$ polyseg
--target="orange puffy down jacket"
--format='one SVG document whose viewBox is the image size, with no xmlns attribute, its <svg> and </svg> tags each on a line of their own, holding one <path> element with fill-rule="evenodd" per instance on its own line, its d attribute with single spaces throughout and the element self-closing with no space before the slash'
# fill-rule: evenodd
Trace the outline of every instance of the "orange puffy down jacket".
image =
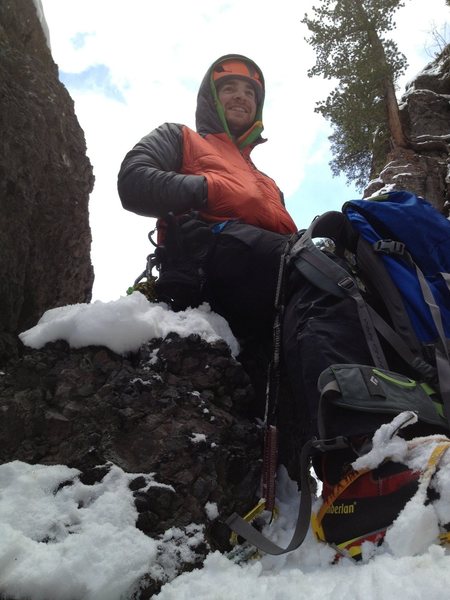
<svg viewBox="0 0 450 600">
<path fill-rule="evenodd" d="M 240 150 L 225 133 L 209 134 L 204 137 L 185 126 L 166 122 L 146 136 L 126 155 L 120 170 L 118 184 L 119 194 L 124 208 L 141 215 L 163 218 L 170 212 L 182 214 L 192 209 L 199 210 L 203 220 L 217 222 L 234 219 L 272 231 L 286 234 L 293 233 L 298 229 L 284 206 L 281 193 L 274 181 L 256 169 L 250 158 L 251 146 Z"/>
</svg>

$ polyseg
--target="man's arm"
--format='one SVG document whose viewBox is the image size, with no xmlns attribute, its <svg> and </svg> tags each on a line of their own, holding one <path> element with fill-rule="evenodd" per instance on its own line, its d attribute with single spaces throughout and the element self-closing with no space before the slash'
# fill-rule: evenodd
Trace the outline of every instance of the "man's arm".
<svg viewBox="0 0 450 600">
<path fill-rule="evenodd" d="M 182 124 L 165 123 L 143 138 L 124 158 L 118 176 L 118 190 L 123 207 L 140 215 L 160 218 L 166 216 L 170 212 L 181 214 L 193 209 L 200 209 L 206 203 L 207 191 L 206 177 L 199 175 L 184 175 L 179 173 L 182 164 L 183 142 Z"/>
</svg>

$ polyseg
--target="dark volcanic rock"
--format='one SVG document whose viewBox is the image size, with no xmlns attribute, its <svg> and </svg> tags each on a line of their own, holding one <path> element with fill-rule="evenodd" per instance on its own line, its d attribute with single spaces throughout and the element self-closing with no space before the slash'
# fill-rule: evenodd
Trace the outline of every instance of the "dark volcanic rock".
<svg viewBox="0 0 450 600">
<path fill-rule="evenodd" d="M 206 524 L 206 541 L 211 547 L 225 549 L 228 544 L 229 531 L 221 519 L 236 511 L 242 513 L 248 510 L 259 490 L 261 449 L 260 430 L 246 415 L 254 393 L 247 376 L 238 362 L 232 358 L 225 343 L 208 344 L 195 335 L 185 339 L 172 335 L 163 341 L 155 340 L 142 348 L 139 354 L 128 358 L 120 357 L 100 346 L 71 351 L 64 342 L 51 343 L 41 350 L 27 350 L 22 358 L 11 361 L 0 377 L 0 462 L 19 460 L 30 463 L 63 464 L 80 469 L 83 483 L 91 485 L 103 477 L 110 461 L 130 473 L 138 473 L 131 483 L 138 513 L 137 527 L 150 536 L 156 537 L 172 527 L 186 528 L 191 523 Z M 216 503 L 221 518 L 211 521 L 207 519 L 206 503 Z M 156 480 L 165 486 L 146 489 L 145 473 L 154 473 Z"/>
<path fill-rule="evenodd" d="M 52 59 L 32 0 L 16 0 L 12 2 L 0 2 L 0 129 L 1 133 L 0 156 L 0 235 L 2 251 L 0 257 L 0 359 L 14 351 L 16 333 L 33 325 L 48 308 L 90 300 L 93 280 L 93 271 L 90 259 L 91 236 L 88 219 L 88 197 L 93 185 L 92 166 L 87 158 L 84 135 L 75 116 L 73 102 L 64 86 L 59 82 L 57 68 Z"/>
</svg>

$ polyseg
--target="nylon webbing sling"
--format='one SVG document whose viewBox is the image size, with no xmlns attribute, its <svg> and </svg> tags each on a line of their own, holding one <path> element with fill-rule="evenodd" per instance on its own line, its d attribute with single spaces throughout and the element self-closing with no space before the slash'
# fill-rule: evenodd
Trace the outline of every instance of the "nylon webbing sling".
<svg viewBox="0 0 450 600">
<path fill-rule="evenodd" d="M 260 550 L 268 554 L 275 555 L 279 555 L 293 551 L 301 545 L 305 538 L 309 528 L 310 522 L 312 501 L 311 496 L 309 465 L 310 464 L 309 457 L 314 441 L 309 441 L 303 447 L 301 453 L 301 488 L 300 501 L 297 520 L 294 532 L 291 540 L 287 547 L 283 548 L 266 537 L 236 513 L 234 513 L 226 520 L 226 524 L 235 532 Z"/>
</svg>

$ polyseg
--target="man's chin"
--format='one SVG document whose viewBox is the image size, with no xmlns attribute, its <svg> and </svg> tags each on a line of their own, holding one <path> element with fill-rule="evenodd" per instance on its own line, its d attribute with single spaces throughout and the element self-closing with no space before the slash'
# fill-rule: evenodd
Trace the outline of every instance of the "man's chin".
<svg viewBox="0 0 450 600">
<path fill-rule="evenodd" d="M 233 136 L 238 137 L 242 135 L 249 129 L 250 125 L 246 124 L 242 125 L 232 124 L 228 123 L 229 129 Z"/>
</svg>

